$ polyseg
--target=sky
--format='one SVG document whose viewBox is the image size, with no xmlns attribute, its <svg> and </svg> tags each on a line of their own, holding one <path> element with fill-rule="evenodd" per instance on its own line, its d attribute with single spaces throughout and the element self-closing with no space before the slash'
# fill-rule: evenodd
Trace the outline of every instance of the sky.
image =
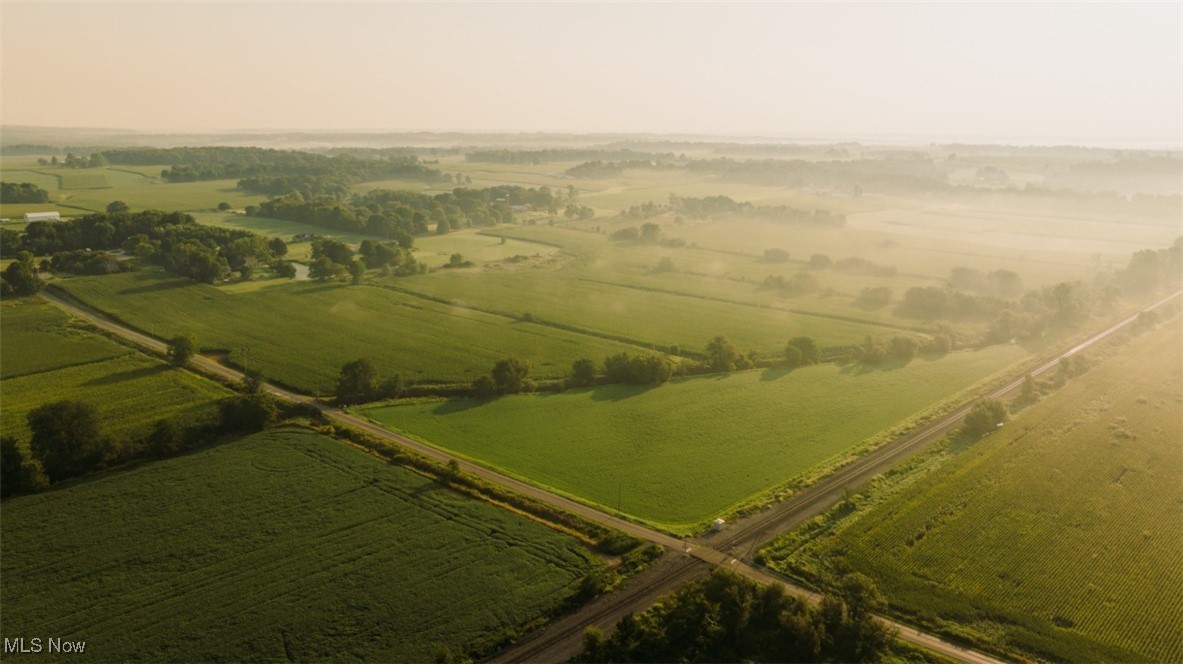
<svg viewBox="0 0 1183 664">
<path fill-rule="evenodd" d="M 892 138 L 1036 142 L 1183 143 L 1183 3 L 1071 3 L 481 3 L 22 3 L 5 0 L 0 5 L 2 40 L 1 123 L 15 125 L 123 128 L 152 131 L 318 129 L 552 132 L 640 132 L 835 138 Z"/>
</svg>

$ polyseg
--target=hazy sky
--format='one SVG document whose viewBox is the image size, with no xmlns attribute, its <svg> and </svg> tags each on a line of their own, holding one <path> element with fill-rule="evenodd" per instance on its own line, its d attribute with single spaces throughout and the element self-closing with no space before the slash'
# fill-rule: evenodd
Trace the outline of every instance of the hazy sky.
<svg viewBox="0 0 1183 664">
<path fill-rule="evenodd" d="M 462 4 L 18 3 L 3 1 L 2 121 L 7 124 L 161 129 L 302 128 L 551 131 L 639 131 L 863 137 L 910 136 L 938 139 L 1149 141 L 1177 144 L 1183 141 L 1183 3 L 1133 4 L 754 4 L 518 3 Z"/>
</svg>

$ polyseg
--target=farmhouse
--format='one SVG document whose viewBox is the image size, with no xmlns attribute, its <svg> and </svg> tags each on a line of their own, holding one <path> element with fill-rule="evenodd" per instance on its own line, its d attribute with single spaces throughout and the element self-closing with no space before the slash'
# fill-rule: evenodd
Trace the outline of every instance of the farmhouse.
<svg viewBox="0 0 1183 664">
<path fill-rule="evenodd" d="M 50 211 L 46 212 L 33 212 L 25 213 L 24 218 L 25 222 L 46 221 L 60 221 L 61 219 L 60 213 L 56 211 Z"/>
</svg>

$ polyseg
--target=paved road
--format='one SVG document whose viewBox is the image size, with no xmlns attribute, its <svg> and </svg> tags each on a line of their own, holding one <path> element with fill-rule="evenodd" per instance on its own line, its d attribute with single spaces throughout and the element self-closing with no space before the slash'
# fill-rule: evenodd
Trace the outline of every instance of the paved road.
<svg viewBox="0 0 1183 664">
<path fill-rule="evenodd" d="M 871 477 L 909 451 L 958 424 L 969 408 L 960 409 L 907 438 L 880 448 L 872 462 L 849 464 L 824 481 L 825 487 L 811 493 L 804 491 L 775 509 L 752 518 L 739 527 L 720 535 L 719 544 L 734 550 L 749 542 L 748 550 L 737 555 L 714 548 L 709 540 L 684 541 L 611 515 L 513 478 L 454 457 L 438 449 L 382 428 L 362 418 L 302 395 L 268 384 L 263 387 L 269 393 L 285 400 L 312 404 L 330 419 L 347 424 L 436 460 L 459 462 L 461 470 L 587 519 L 668 548 L 711 565 L 724 566 L 760 582 L 781 584 L 789 592 L 812 601 L 819 601 L 814 593 L 745 562 L 760 539 L 802 518 L 803 514 L 821 512 L 842 496 L 842 488 Z M 676 566 L 647 584 L 631 584 L 622 601 L 610 602 L 592 612 L 592 621 L 609 619 L 620 609 L 625 612 L 642 598 L 655 597 L 677 587 L 687 572 Z M 164 342 L 133 330 L 97 312 L 74 304 L 50 292 L 43 292 L 42 297 L 63 309 L 103 329 L 157 352 L 164 352 L 167 346 Z M 895 622 L 880 618 L 885 623 L 897 629 L 900 638 L 960 661 L 981 664 L 997 660 Z M 1135 315 L 1097 334 L 1036 370 L 1042 372 L 1056 366 L 1060 358 L 1077 353 L 1107 337 L 1135 320 Z M 577 627 L 574 622 L 554 632 L 559 638 L 548 637 L 549 629 L 539 635 L 538 652 L 543 652 L 542 643 L 552 648 L 559 643 L 571 644 L 573 635 L 581 632 L 586 622 Z M 197 368 L 233 380 L 241 380 L 243 374 L 204 357 L 195 357 L 193 363 Z M 1154 309 L 1181 295 L 1181 291 L 1147 308 Z M 1019 379 L 995 393 L 1002 394 L 1021 384 Z M 514 661 L 538 661 L 528 657 Z M 584 616 L 586 609 L 575 615 Z"/>
</svg>

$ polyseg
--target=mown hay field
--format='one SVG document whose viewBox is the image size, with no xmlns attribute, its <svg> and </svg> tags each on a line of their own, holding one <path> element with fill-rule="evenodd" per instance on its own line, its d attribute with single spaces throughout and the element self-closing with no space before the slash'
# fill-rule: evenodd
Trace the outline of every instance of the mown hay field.
<svg viewBox="0 0 1183 664">
<path fill-rule="evenodd" d="M 377 407 L 363 411 L 371 419 L 482 463 L 590 502 L 674 530 L 689 531 L 716 516 L 843 454 L 883 430 L 1026 357 L 1021 347 L 1001 346 L 978 351 L 955 352 L 939 359 L 917 359 L 900 368 L 866 370 L 857 366 L 820 365 L 793 370 L 773 369 L 677 380 L 658 387 L 603 386 L 562 393 L 504 397 L 492 401 L 452 400 Z"/>
<path fill-rule="evenodd" d="M 122 472 L 100 475 L 40 494 L 18 497 L 4 503 L 2 590 L 5 635 L 49 636 L 86 641 L 86 656 L 103 661 L 196 661 L 323 660 L 432 661 L 444 646 L 456 653 L 488 649 L 503 633 L 557 607 L 578 588 L 580 578 L 598 564 L 578 542 L 510 512 L 460 496 L 442 486 L 335 441 L 304 430 L 277 430 Z M 11 653 L 4 660 L 23 661 Z"/>
<path fill-rule="evenodd" d="M 894 609 L 925 625 L 1006 649 L 1058 661 L 1183 661 L 1183 604 L 1178 600 L 1183 581 L 1183 503 L 1179 500 L 1183 477 L 1183 359 L 1183 327 L 1177 321 L 1130 343 L 1121 352 L 1021 414 L 1001 431 L 973 443 L 954 446 L 943 456 L 871 494 L 869 506 L 831 527 L 808 529 L 785 537 L 764 552 L 773 567 L 824 583 L 835 570 L 855 570 L 872 576 Z"/>
<path fill-rule="evenodd" d="M 601 358 L 617 352 L 639 350 L 633 346 L 459 307 L 453 307 L 375 287 L 306 282 L 278 283 L 276 287 L 233 294 L 153 268 L 135 272 L 60 281 L 60 287 L 85 302 L 164 339 L 183 332 L 195 334 L 203 348 L 229 350 L 232 360 L 262 370 L 269 378 L 311 393 L 332 394 L 342 365 L 359 358 L 370 358 L 383 376 L 398 373 L 406 380 L 433 382 L 470 381 L 488 372 L 497 361 L 512 354 L 532 362 L 537 377 L 566 376 L 573 361 L 581 357 Z"/>
</svg>

